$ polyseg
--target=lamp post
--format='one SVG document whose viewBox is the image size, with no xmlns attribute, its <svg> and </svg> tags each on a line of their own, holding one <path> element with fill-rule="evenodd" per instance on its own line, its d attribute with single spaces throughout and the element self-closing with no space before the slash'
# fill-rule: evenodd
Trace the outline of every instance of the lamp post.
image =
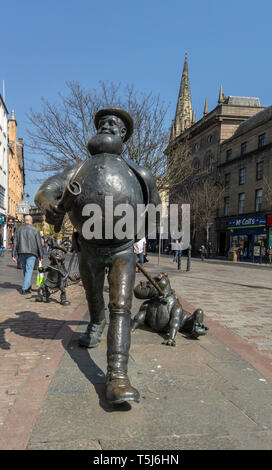
<svg viewBox="0 0 272 470">
<path fill-rule="evenodd" d="M 191 263 L 191 243 L 188 248 L 187 263 L 187 271 L 190 271 Z"/>
</svg>

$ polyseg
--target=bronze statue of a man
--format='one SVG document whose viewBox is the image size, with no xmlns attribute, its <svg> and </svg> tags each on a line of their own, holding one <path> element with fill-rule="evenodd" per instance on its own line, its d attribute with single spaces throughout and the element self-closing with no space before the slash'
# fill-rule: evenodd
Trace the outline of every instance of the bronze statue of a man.
<svg viewBox="0 0 272 470">
<path fill-rule="evenodd" d="M 47 222 L 55 225 L 60 224 L 66 211 L 76 231 L 80 272 L 89 308 L 90 322 L 85 333 L 80 339 L 80 345 L 87 347 L 95 347 L 99 344 L 106 321 L 103 294 L 105 268 L 108 268 L 110 322 L 107 337 L 107 359 L 106 398 L 109 403 L 118 404 L 127 401 L 139 401 L 139 393 L 130 383 L 127 372 L 131 335 L 130 326 L 131 308 L 135 278 L 136 259 L 133 250 L 134 237 L 136 236 L 136 222 L 133 236 L 120 239 L 115 235 L 115 231 L 109 236 L 106 225 L 106 213 L 109 209 L 105 198 L 111 196 L 113 202 L 112 213 L 118 204 L 129 204 L 136 211 L 138 204 L 153 204 L 157 206 L 161 201 L 151 171 L 136 165 L 131 161 L 126 161 L 121 155 L 124 142 L 130 138 L 133 132 L 133 120 L 127 112 L 118 108 L 110 108 L 97 111 L 94 121 L 98 134 L 89 140 L 88 149 L 93 158 L 87 159 L 81 166 L 66 169 L 62 172 L 47 179 L 41 186 L 35 197 L 35 204 L 45 212 Z M 91 238 L 84 236 L 83 226 L 86 221 L 86 213 L 91 204 L 100 206 L 103 230 L 99 237 Z M 113 215 L 113 226 L 121 217 Z"/>
</svg>

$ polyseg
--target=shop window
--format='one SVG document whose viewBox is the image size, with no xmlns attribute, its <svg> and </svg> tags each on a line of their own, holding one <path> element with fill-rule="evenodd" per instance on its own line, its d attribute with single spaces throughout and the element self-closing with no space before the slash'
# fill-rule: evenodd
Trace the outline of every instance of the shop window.
<svg viewBox="0 0 272 470">
<path fill-rule="evenodd" d="M 258 136 L 258 148 L 261 148 L 265 146 L 265 140 L 266 134 L 264 133 Z"/>
<path fill-rule="evenodd" d="M 247 142 L 243 142 L 241 145 L 241 155 L 244 155 L 247 151 Z"/>
<path fill-rule="evenodd" d="M 245 184 L 246 168 L 244 167 L 245 168 L 241 168 L 239 171 L 239 185 Z"/>
<path fill-rule="evenodd" d="M 244 212 L 245 195 L 245 193 L 240 193 L 238 196 L 238 214 L 243 214 Z"/>
<path fill-rule="evenodd" d="M 226 161 L 230 161 L 232 158 L 232 149 L 228 149 L 226 152 Z"/>
<path fill-rule="evenodd" d="M 224 200 L 224 216 L 228 216 L 229 212 L 229 207 L 230 199 L 229 197 L 225 197 Z"/>
<path fill-rule="evenodd" d="M 226 173 L 225 176 L 225 189 L 229 189 L 230 183 L 230 178 L 231 174 L 230 173 Z"/>
<path fill-rule="evenodd" d="M 261 210 L 262 200 L 262 189 L 258 189 L 257 191 L 256 189 L 255 198 L 255 211 L 258 212 Z"/>
<path fill-rule="evenodd" d="M 262 180 L 263 178 L 263 161 L 259 162 L 257 162 L 256 167 L 256 180 Z"/>
</svg>

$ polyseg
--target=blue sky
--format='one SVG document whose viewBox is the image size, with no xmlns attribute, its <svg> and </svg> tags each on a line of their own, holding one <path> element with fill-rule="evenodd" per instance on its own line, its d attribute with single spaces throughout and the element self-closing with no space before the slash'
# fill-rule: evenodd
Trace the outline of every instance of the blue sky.
<svg viewBox="0 0 272 470">
<path fill-rule="evenodd" d="M 31 108 L 36 111 L 41 110 L 41 96 L 53 102 L 58 101 L 58 93 L 64 90 L 66 81 L 78 80 L 85 88 L 97 88 L 99 80 L 125 84 L 134 84 L 137 90 L 158 94 L 169 106 L 168 117 L 169 127 L 174 115 L 185 54 L 187 50 L 193 108 L 198 120 L 202 117 L 205 99 L 207 95 L 209 111 L 216 105 L 221 83 L 225 95 L 258 96 L 263 105 L 272 105 L 272 64 L 270 59 L 272 3 L 268 0 L 229 0 L 224 2 L 219 0 L 196 0 L 192 2 L 180 0 L 117 0 L 113 1 L 73 0 L 12 0 L 12 2 L 2 2 L 0 8 L 1 23 L 0 90 L 2 95 L 2 81 L 5 81 L 6 103 L 10 113 L 14 108 L 18 126 L 18 135 L 26 139 L 27 120 L 25 114 Z M 26 190 L 30 195 L 31 202 L 39 185 L 32 180 L 37 176 L 29 171 L 32 157 L 26 146 Z"/>
</svg>

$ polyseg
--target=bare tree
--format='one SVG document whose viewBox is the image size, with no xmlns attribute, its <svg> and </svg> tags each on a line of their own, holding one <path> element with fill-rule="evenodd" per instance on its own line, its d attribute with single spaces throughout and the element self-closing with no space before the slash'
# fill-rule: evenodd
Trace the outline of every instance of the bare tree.
<svg viewBox="0 0 272 470">
<path fill-rule="evenodd" d="M 216 173 L 215 168 L 209 168 L 208 171 L 201 171 L 197 168 L 195 168 L 193 173 L 185 180 L 182 185 L 178 187 L 172 197 L 172 201 L 180 204 L 190 204 L 191 229 L 192 237 L 192 242 L 193 246 L 196 235 L 196 232 L 200 229 L 204 230 L 207 246 L 209 242 L 209 235 L 210 227 L 214 221 L 219 207 L 223 199 L 225 191 L 224 186 L 220 183 L 216 177 Z"/>
<path fill-rule="evenodd" d="M 33 169 L 40 172 L 51 171 L 57 171 L 68 165 L 80 163 L 89 156 L 86 145 L 90 137 L 95 134 L 93 119 L 96 112 L 103 107 L 123 107 L 132 115 L 134 122 L 134 134 L 125 145 L 123 156 L 135 161 L 139 165 L 149 168 L 157 178 L 162 180 L 167 168 L 167 158 L 164 151 L 169 139 L 169 130 L 165 123 L 167 107 L 161 100 L 159 96 L 155 96 L 151 93 L 147 94 L 136 91 L 133 85 L 123 87 L 119 84 L 100 82 L 99 90 L 84 90 L 78 82 L 68 82 L 67 87 L 67 95 L 59 94 L 59 102 L 53 104 L 42 98 L 43 110 L 36 112 L 31 109 L 27 116 L 29 121 L 28 138 L 27 144 L 32 153 L 39 156 Z"/>
<path fill-rule="evenodd" d="M 194 195 L 196 199 L 195 215 L 196 219 L 199 223 L 200 227 L 204 229 L 206 236 L 206 246 L 208 246 L 209 240 L 209 230 L 217 214 L 218 209 L 224 196 L 225 190 L 224 186 L 217 181 L 210 177 L 206 177 L 197 187 Z"/>
</svg>

